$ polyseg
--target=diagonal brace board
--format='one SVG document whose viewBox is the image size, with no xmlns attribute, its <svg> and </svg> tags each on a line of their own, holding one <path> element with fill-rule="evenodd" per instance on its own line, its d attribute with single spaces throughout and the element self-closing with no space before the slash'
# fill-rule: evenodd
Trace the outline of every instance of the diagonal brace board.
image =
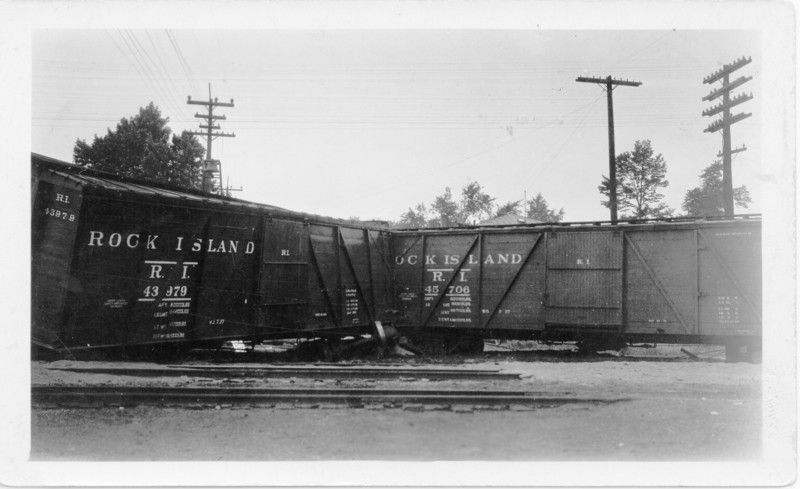
<svg viewBox="0 0 800 489">
<path fill-rule="evenodd" d="M 391 260 L 387 260 L 386 252 L 385 254 L 383 249 L 382 249 L 380 244 L 371 233 L 367 230 L 367 234 L 370 245 L 370 249 L 378 250 L 378 256 L 380 256 L 383 267 L 387 275 L 391 275 Z"/>
<path fill-rule="evenodd" d="M 537 246 L 542 235 L 538 234 L 531 248 L 520 265 L 520 267 L 504 289 L 502 294 L 499 300 L 487 318 L 481 326 L 482 329 L 486 327 L 493 318 L 500 307 L 500 306 L 510 290 L 516 282 L 518 278 Z"/>
<path fill-rule="evenodd" d="M 664 286 L 658 279 L 656 275 L 644 258 L 640 251 L 626 232 L 624 236 L 630 248 L 636 255 L 644 267 L 648 275 L 655 285 L 680 323 L 683 329 L 687 334 L 691 334 L 690 330 L 675 304 L 669 296 Z"/>
<path fill-rule="evenodd" d="M 426 316 L 421 324 L 426 325 L 445 295 L 448 288 L 456 277 L 458 273 L 454 273 L 439 293 L 435 301 L 432 305 Z M 455 270 L 459 270 L 461 268 L 478 241 L 480 234 L 476 234 L 472 242 L 467 249 L 467 251 L 461 259 L 455 268 Z M 424 267 L 423 269 L 423 276 L 424 274 Z"/>
<path fill-rule="evenodd" d="M 419 241 L 423 239 L 423 235 L 419 235 L 413 240 L 409 246 L 398 255 L 400 256 L 405 256 Z"/>
<path fill-rule="evenodd" d="M 348 267 L 354 278 L 356 289 L 362 302 L 363 302 L 366 307 L 367 312 L 369 316 L 370 324 L 374 323 L 374 310 L 373 312 L 374 303 L 366 300 L 366 298 L 357 273 L 353 265 L 353 261 L 349 251 L 344 241 L 344 237 L 342 236 L 341 229 L 337 227 L 337 230 L 339 245 L 344 252 L 345 257 Z M 369 243 L 367 243 L 367 252 L 369 255 Z"/>
<path fill-rule="evenodd" d="M 328 312 L 333 319 L 336 327 L 341 327 L 342 320 L 337 315 L 330 296 L 327 285 L 325 282 L 319 263 L 318 257 L 314 248 L 314 243 L 309 230 L 308 233 L 311 262 L 316 273 L 320 284 L 322 284 L 322 293 L 327 306 Z"/>
</svg>

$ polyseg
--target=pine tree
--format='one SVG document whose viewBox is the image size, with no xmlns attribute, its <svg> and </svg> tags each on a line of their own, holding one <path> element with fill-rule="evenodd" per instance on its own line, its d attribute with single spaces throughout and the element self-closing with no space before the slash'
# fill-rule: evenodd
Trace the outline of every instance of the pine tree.
<svg viewBox="0 0 800 489">
<path fill-rule="evenodd" d="M 548 207 L 548 203 L 541 193 L 537 193 L 536 197 L 528 202 L 528 210 L 527 217 L 533 219 L 543 222 L 560 222 L 563 218 L 565 214 L 563 207 L 557 211 Z"/>
</svg>

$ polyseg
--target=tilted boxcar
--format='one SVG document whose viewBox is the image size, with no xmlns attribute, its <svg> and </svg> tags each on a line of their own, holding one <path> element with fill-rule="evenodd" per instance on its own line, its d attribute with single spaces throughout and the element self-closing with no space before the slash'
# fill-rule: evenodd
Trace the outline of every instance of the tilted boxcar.
<svg viewBox="0 0 800 489">
<path fill-rule="evenodd" d="M 531 338 L 581 341 L 596 348 L 620 346 L 626 342 L 709 343 L 729 346 L 729 356 L 745 347 L 754 355 L 759 354 L 761 339 L 761 218 L 714 221 L 704 220 L 608 225 L 556 225 L 394 232 L 393 237 L 395 295 L 400 313 L 395 321 L 398 329 L 429 335 L 435 331 L 456 342 L 469 333 L 478 338 Z"/>
<path fill-rule="evenodd" d="M 197 192 L 113 177 L 33 154 L 32 279 L 32 339 L 35 345 L 58 349 L 84 348 L 186 342 L 220 342 L 231 339 L 292 338 L 365 330 L 382 317 L 391 301 L 391 264 L 389 233 L 384 229 L 353 226 L 339 221 Z"/>
</svg>

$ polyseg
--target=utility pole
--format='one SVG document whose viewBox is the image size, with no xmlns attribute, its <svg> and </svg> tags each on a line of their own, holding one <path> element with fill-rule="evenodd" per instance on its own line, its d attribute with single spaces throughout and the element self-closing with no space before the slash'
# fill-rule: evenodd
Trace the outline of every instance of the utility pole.
<svg viewBox="0 0 800 489">
<path fill-rule="evenodd" d="M 617 193 L 615 144 L 612 92 L 615 86 L 632 86 L 637 87 L 641 85 L 641 82 L 613 79 L 610 75 L 605 78 L 579 77 L 575 81 L 580 82 L 595 83 L 604 86 L 607 94 L 608 118 L 609 158 L 609 173 L 610 193 L 609 204 L 611 221 L 612 225 L 617 223 Z"/>
<path fill-rule="evenodd" d="M 702 116 L 711 116 L 722 113 L 722 117 L 709 125 L 704 131 L 712 133 L 722 129 L 723 143 L 722 153 L 717 155 L 723 157 L 723 202 L 725 217 L 731 220 L 734 216 L 733 189 L 731 159 L 732 154 L 745 151 L 746 147 L 731 150 L 731 135 L 730 126 L 752 115 L 751 113 L 740 113 L 732 116 L 729 109 L 753 98 L 752 94 L 744 94 L 731 98 L 731 91 L 749 81 L 753 77 L 741 77 L 730 83 L 728 75 L 751 62 L 751 58 L 742 58 L 725 65 L 721 69 L 705 78 L 702 83 L 709 84 L 722 80 L 722 86 L 702 98 L 703 101 L 711 101 L 721 96 L 723 102 L 702 112 Z"/>
<path fill-rule="evenodd" d="M 524 194 L 524 201 L 523 205 L 524 215 L 526 223 L 527 223 L 528 215 L 528 207 L 527 192 L 525 189 Z"/>
<path fill-rule="evenodd" d="M 214 193 L 214 183 L 217 183 L 218 191 L 220 195 L 224 195 L 222 184 L 222 176 L 221 161 L 212 159 L 212 141 L 217 137 L 235 137 L 235 134 L 231 134 L 219 132 L 211 132 L 221 128 L 213 121 L 222 120 L 226 120 L 225 115 L 214 115 L 214 107 L 234 107 L 234 100 L 230 99 L 230 103 L 218 102 L 217 98 L 212 99 L 211 94 L 211 85 L 209 82 L 209 97 L 208 101 L 193 101 L 189 95 L 187 104 L 206 106 L 208 111 L 207 115 L 196 113 L 195 117 L 205 119 L 206 125 L 201 124 L 199 127 L 206 130 L 201 132 L 195 131 L 186 131 L 191 135 L 206 136 L 207 140 L 203 174 L 203 190 L 210 193 Z"/>
</svg>

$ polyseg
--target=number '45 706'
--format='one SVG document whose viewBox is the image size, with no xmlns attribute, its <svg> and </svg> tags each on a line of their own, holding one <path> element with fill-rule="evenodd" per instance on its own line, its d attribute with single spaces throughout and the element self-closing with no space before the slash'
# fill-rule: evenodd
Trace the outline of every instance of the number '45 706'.
<svg viewBox="0 0 800 489">
<path fill-rule="evenodd" d="M 188 291 L 187 286 L 164 286 L 165 292 L 164 297 L 185 297 Z M 147 286 L 144 290 L 144 297 L 158 297 L 160 292 L 160 286 Z"/>
</svg>

